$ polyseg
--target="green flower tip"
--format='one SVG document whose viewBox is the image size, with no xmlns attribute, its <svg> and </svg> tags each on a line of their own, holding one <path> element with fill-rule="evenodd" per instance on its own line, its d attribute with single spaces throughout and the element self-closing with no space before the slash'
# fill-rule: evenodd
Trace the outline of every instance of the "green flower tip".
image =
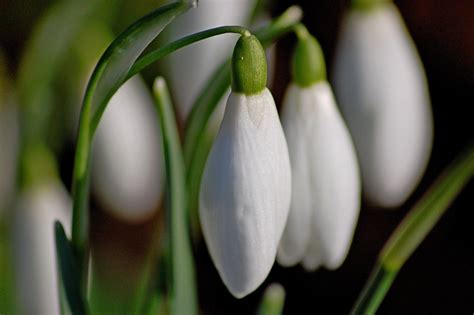
<svg viewBox="0 0 474 315">
<path fill-rule="evenodd" d="M 232 90 L 235 92 L 242 93 L 246 95 L 256 94 L 260 92 L 266 87 L 267 79 L 267 65 L 265 52 L 261 44 L 257 38 L 249 32 L 247 32 L 241 36 L 235 46 L 232 58 Z"/>
<path fill-rule="evenodd" d="M 382 4 L 391 2 L 391 0 L 352 0 L 351 5 L 352 8 L 355 9 L 366 10 L 370 10 L 375 8 Z"/>
<path fill-rule="evenodd" d="M 323 52 L 315 37 L 311 35 L 303 25 L 298 25 L 295 30 L 298 38 L 298 41 L 294 52 L 292 64 L 293 75 L 293 79 L 296 84 L 301 87 L 306 87 L 323 80 L 326 80 L 326 69 Z"/>
</svg>

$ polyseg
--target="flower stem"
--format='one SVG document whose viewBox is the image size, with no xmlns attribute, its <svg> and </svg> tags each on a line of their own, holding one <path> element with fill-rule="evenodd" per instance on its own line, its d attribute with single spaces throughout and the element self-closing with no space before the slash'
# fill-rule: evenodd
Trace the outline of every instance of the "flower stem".
<svg viewBox="0 0 474 315">
<path fill-rule="evenodd" d="M 233 33 L 243 35 L 249 31 L 245 28 L 240 26 L 222 26 L 214 28 L 195 33 L 172 42 L 149 53 L 138 59 L 132 67 L 129 72 L 126 80 L 133 76 L 148 66 L 162 58 L 167 55 L 179 49 L 199 41 L 215 36 L 229 33 Z"/>
<path fill-rule="evenodd" d="M 374 314 L 388 291 L 398 272 L 431 230 L 448 208 L 451 203 L 474 175 L 474 145 L 471 146 L 447 168 L 407 215 L 389 239 L 379 256 L 378 261 L 363 291 L 359 297 L 352 311 L 353 314 Z"/>
</svg>

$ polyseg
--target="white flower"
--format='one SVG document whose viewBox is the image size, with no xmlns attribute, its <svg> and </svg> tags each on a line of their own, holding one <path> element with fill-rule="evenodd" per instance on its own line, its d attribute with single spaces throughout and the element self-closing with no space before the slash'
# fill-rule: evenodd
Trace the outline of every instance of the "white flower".
<svg viewBox="0 0 474 315">
<path fill-rule="evenodd" d="M 394 207 L 404 202 L 417 185 L 426 167 L 432 144 L 433 128 L 429 97 L 423 68 L 413 43 L 395 6 L 387 1 L 368 9 L 351 9 L 343 22 L 338 49 L 335 57 L 334 84 L 337 99 L 352 134 L 360 163 L 363 183 L 363 189 L 367 198 L 376 205 Z"/>
<path fill-rule="evenodd" d="M 163 181 L 163 161 L 159 125 L 153 104 L 153 100 L 141 78 L 133 78 L 120 88 L 110 101 L 97 130 L 93 146 L 92 175 L 92 189 L 107 210 L 118 217 L 131 222 L 139 222 L 147 219 L 155 213 L 159 206 L 162 197 Z"/>
<path fill-rule="evenodd" d="M 236 44 L 232 59 L 232 91 L 228 99 L 223 121 L 206 163 L 200 189 L 200 218 L 204 238 L 213 261 L 225 285 L 235 297 L 240 298 L 254 291 L 266 278 L 275 260 L 278 244 L 282 235 L 288 213 L 291 194 L 291 173 L 287 145 L 272 96 L 266 87 L 267 77 L 267 69 L 265 53 L 260 43 L 255 36 L 245 33 Z"/>
<path fill-rule="evenodd" d="M 302 261 L 306 269 L 313 270 L 322 265 L 330 269 L 338 268 L 344 260 L 350 246 L 360 207 L 360 179 L 355 151 L 348 131 L 335 103 L 329 84 L 323 80 L 306 87 L 301 87 L 296 84 L 291 84 L 285 96 L 283 105 L 282 122 L 289 148 L 292 173 L 292 193 L 291 206 L 286 227 L 280 245 L 277 260 L 282 266 L 290 266 Z"/>
<path fill-rule="evenodd" d="M 200 202 L 200 218 L 205 239 L 212 258 L 223 281 L 234 296 L 240 298 L 255 290 L 266 278 L 274 262 L 278 244 L 283 231 L 288 212 L 291 193 L 291 174 L 287 147 L 272 95 L 265 88 L 261 93 L 248 96 L 244 94 L 232 92 L 228 100 L 223 122 L 208 158 L 201 185 Z"/>
<path fill-rule="evenodd" d="M 231 54 L 235 40 L 233 36 L 221 35 L 201 42 L 195 43 L 172 54 L 169 58 L 170 70 L 169 77 L 170 83 L 181 117 L 186 118 L 190 112 L 193 104 L 201 90 L 215 70 Z M 168 37 L 174 39 L 207 29 L 227 25 L 247 25 L 251 11 L 254 7 L 255 0 L 200 0 L 198 6 L 175 20 L 169 27 Z"/>
<path fill-rule="evenodd" d="M 18 305 L 22 314 L 60 314 L 59 296 L 54 229 L 54 221 L 58 220 L 63 224 L 65 231 L 69 235 L 72 210 L 71 201 L 65 189 L 58 182 L 48 182 L 44 185 L 30 187 L 21 194 L 18 200 L 18 205 L 13 215 L 12 237 L 13 245 L 14 270 L 16 278 L 16 287 L 18 294 Z"/>
</svg>

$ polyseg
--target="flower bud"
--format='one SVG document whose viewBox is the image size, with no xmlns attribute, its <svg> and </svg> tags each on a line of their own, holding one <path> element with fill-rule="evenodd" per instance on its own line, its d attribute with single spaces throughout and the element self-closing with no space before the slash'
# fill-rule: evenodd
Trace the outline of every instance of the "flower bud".
<svg viewBox="0 0 474 315">
<path fill-rule="evenodd" d="M 279 241 L 282 235 L 288 212 L 291 194 L 291 175 L 287 145 L 272 95 L 263 84 L 266 76 L 261 73 L 266 66 L 265 60 L 254 60 L 265 58 L 262 47 L 254 37 L 246 36 L 237 44 L 233 60 L 233 90 L 228 99 L 223 121 L 208 158 L 201 183 L 199 212 L 204 238 L 213 261 L 225 285 L 234 296 L 241 298 L 255 290 L 266 278 L 274 262 Z M 253 71 L 258 74 L 252 78 Z"/>
<path fill-rule="evenodd" d="M 360 180 L 355 150 L 348 130 L 337 108 L 330 86 L 324 78 L 324 58 L 315 38 L 308 34 L 302 39 L 299 33 L 299 41 L 292 61 L 302 70 L 294 72 L 294 81 L 287 90 L 283 104 L 282 123 L 288 143 L 292 173 L 293 194 L 287 224 L 280 245 L 277 259 L 282 266 L 291 266 L 301 262 L 306 269 L 313 270 L 321 266 L 331 269 L 338 268 L 343 262 L 349 249 L 360 209 Z M 300 72 L 305 68 L 309 73 Z"/>
</svg>

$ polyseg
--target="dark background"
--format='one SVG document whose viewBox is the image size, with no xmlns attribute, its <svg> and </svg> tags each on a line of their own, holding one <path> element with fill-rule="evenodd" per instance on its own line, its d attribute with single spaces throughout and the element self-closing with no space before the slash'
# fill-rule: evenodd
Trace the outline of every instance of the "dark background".
<svg viewBox="0 0 474 315">
<path fill-rule="evenodd" d="M 433 180 L 473 139 L 474 124 L 472 107 L 474 98 L 474 0 L 401 0 L 395 1 L 413 38 L 425 67 L 431 95 L 435 129 L 433 151 L 426 174 L 413 196 L 400 208 L 391 210 L 377 209 L 363 203 L 353 243 L 348 258 L 339 270 L 308 273 L 299 267 L 285 269 L 275 265 L 268 279 L 256 292 L 241 300 L 234 299 L 227 291 L 217 274 L 202 241 L 195 246 L 199 291 L 200 306 L 203 314 L 253 314 L 267 283 L 280 282 L 286 290 L 285 314 L 333 313 L 348 313 L 373 267 L 378 253 L 392 231 Z M 472 314 L 474 310 L 474 246 L 473 185 L 471 181 L 419 248 L 403 267 L 379 310 L 383 314 L 409 313 L 414 314 Z M 22 1 L 0 0 L 0 43 L 7 56 L 9 69 L 13 76 L 26 39 L 36 19 L 50 2 L 28 0 Z M 97 205 L 92 208 L 92 239 L 97 249 L 103 246 L 137 256 L 142 256 L 152 235 L 151 231 L 162 218 L 160 214 L 152 221 L 139 225 L 127 225 L 107 216 Z M 275 2 L 272 13 L 279 14 L 291 4 L 301 4 L 305 13 L 304 21 L 310 31 L 318 38 L 325 53 L 329 70 L 331 64 L 341 18 L 347 3 L 341 0 L 299 1 L 280 0 Z M 276 80 L 272 89 L 278 105 L 289 80 L 288 62 L 294 42 L 293 36 L 288 36 L 278 43 Z M 61 170 L 65 182 L 69 187 L 72 162 L 72 144 L 61 156 Z"/>
</svg>

